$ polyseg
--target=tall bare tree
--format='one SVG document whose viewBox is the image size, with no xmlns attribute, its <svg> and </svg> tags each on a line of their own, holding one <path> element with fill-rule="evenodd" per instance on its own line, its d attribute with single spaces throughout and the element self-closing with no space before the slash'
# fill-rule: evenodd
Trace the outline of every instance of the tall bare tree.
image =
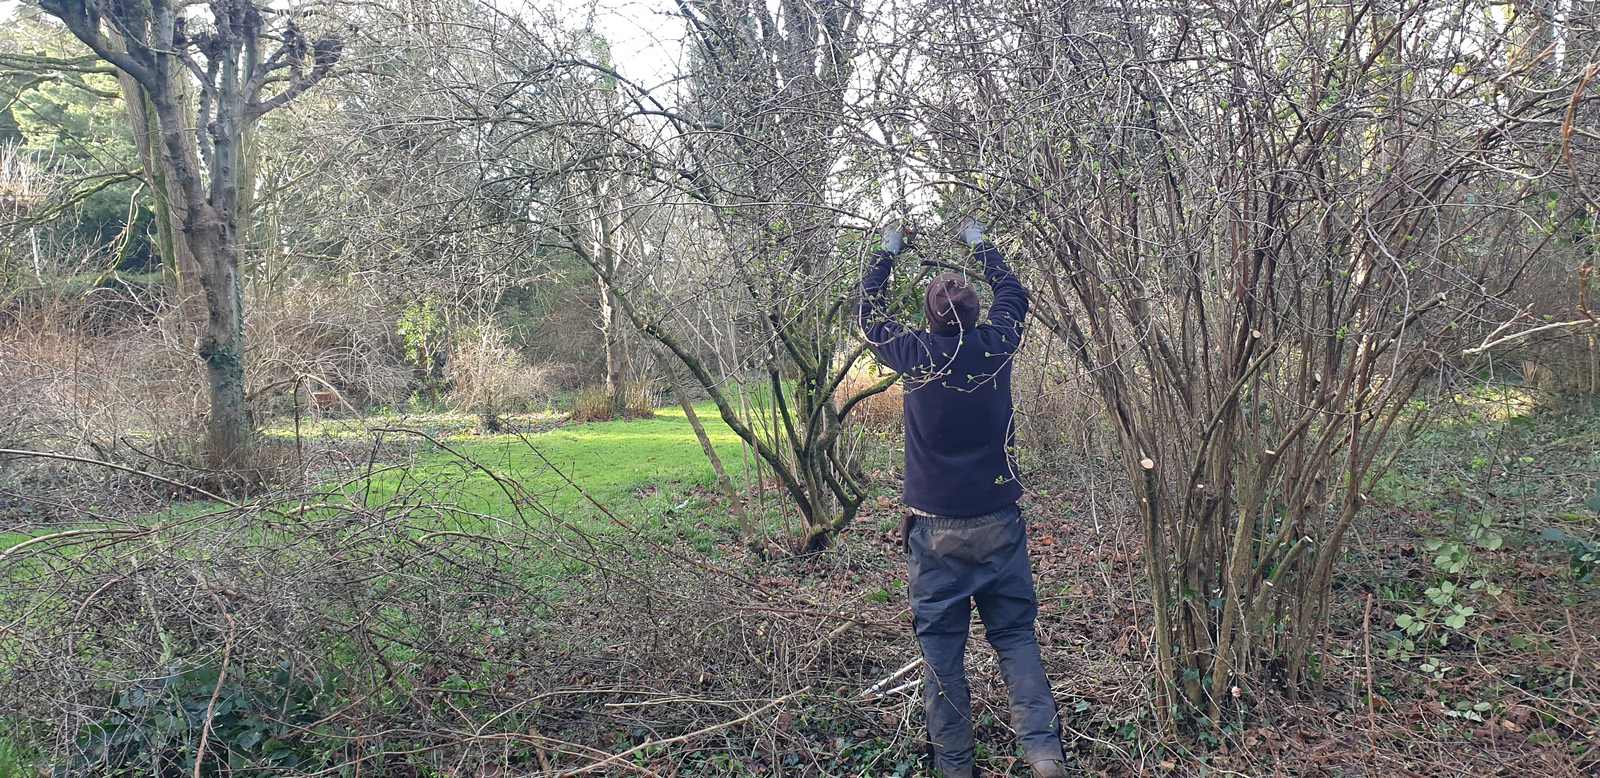
<svg viewBox="0 0 1600 778">
<path fill-rule="evenodd" d="M 1098 9 L 1063 3 L 1027 11 L 1005 2 L 932 12 L 915 45 L 925 54 L 921 80 L 899 101 L 927 102 L 921 163 L 985 197 L 1000 220 L 1021 233 L 1040 294 L 1039 320 L 1068 346 L 1096 387 L 1117 435 L 1140 512 L 1153 611 L 1158 705 L 1166 722 L 1219 717 L 1271 678 L 1295 690 L 1311 684 L 1337 562 L 1401 431 L 1418 419 L 1406 403 L 1425 380 L 1445 380 L 1483 322 L 1510 316 L 1502 297 L 1545 252 L 1562 219 L 1525 220 L 1506 215 L 1548 196 L 1559 115 L 1575 92 L 1572 78 L 1531 80 L 1509 94 L 1500 87 L 1535 68 L 1538 33 L 1513 41 L 1477 7 L 1430 1 L 1394 9 L 1369 3 L 1337 8 L 1245 2 L 1206 7 L 1179 0 Z"/>
<path fill-rule="evenodd" d="M 687 4 L 679 8 L 693 35 L 693 88 L 681 104 L 618 73 L 587 31 L 545 30 L 506 19 L 487 40 L 507 80 L 479 99 L 472 112 L 500 139 L 490 152 L 517 161 L 535 206 L 528 217 L 542 223 L 551 241 L 585 261 L 601 281 L 601 314 L 610 341 L 622 320 L 664 347 L 718 406 L 721 416 L 769 468 L 801 517 L 798 545 L 818 548 L 853 518 L 868 489 L 860 467 L 845 445 L 844 417 L 860 399 L 834 396 L 866 348 L 850 336 L 847 269 L 861 256 L 846 247 L 839 168 L 846 157 L 847 100 L 863 17 L 858 10 L 828 2 L 785 2 L 772 9 L 763 3 Z M 660 262 L 691 261 L 643 251 L 636 234 L 643 214 L 675 210 L 694 215 L 674 219 L 681 229 L 702 232 L 693 242 L 720 250 L 708 283 L 737 290 L 743 358 L 725 370 L 706 361 L 701 321 L 683 314 L 691 292 L 663 288 Z M 746 414 L 733 393 L 754 364 L 773 417 Z M 612 354 L 607 372 L 615 383 L 621 361 Z"/>
<path fill-rule="evenodd" d="M 206 456 L 209 466 L 225 470 L 245 463 L 252 431 L 245 402 L 243 313 L 240 279 L 240 220 L 251 193 L 248 177 L 249 134 L 262 116 L 290 102 L 325 77 L 339 59 L 340 41 L 332 35 L 311 40 L 301 31 L 295 12 L 245 0 L 218 0 L 200 5 L 159 0 L 126 3 L 107 0 L 43 0 L 40 8 L 62 20 L 78 39 L 136 84 L 143 100 L 129 100 L 137 131 L 153 130 L 162 186 L 178 227 L 171 239 L 184 247 L 175 254 L 191 256 L 206 312 L 194 347 L 206 370 L 210 402 L 206 434 Z M 197 89 L 193 111 L 188 100 L 191 88 Z"/>
</svg>

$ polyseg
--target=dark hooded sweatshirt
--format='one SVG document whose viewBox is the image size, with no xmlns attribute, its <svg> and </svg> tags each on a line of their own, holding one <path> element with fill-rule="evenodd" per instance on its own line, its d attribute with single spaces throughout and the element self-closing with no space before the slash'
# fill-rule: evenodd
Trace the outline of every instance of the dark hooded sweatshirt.
<svg viewBox="0 0 1600 778">
<path fill-rule="evenodd" d="M 858 318 L 865 336 L 882 363 L 901 373 L 904 384 L 905 467 L 904 500 L 909 507 L 928 514 L 951 517 L 977 516 L 1011 506 L 1022 494 L 1011 453 L 1013 413 L 1011 393 L 1012 360 L 1018 347 L 1029 302 L 1027 293 L 995 247 L 985 241 L 974 249 L 994 294 L 988 321 L 967 332 L 943 336 L 926 331 L 911 331 L 889 317 L 883 294 L 896 255 L 880 250 L 862 283 Z"/>
</svg>

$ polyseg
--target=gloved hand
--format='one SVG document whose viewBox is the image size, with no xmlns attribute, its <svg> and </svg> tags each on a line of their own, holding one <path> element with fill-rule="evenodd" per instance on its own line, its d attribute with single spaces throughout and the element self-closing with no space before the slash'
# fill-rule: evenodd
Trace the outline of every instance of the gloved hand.
<svg viewBox="0 0 1600 778">
<path fill-rule="evenodd" d="M 970 247 L 975 247 L 984 240 L 984 227 L 978 220 L 971 216 L 965 216 L 958 222 L 956 230 L 957 236 L 962 242 Z"/>
<path fill-rule="evenodd" d="M 914 228 L 908 226 L 898 219 L 892 219 L 884 225 L 881 235 L 881 247 L 891 253 L 898 254 L 904 249 L 915 232 Z"/>
</svg>

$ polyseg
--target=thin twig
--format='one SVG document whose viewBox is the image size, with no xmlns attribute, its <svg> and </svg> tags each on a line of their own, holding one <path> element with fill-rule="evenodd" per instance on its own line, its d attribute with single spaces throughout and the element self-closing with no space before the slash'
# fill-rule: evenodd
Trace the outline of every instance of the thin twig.
<svg viewBox="0 0 1600 778">
<path fill-rule="evenodd" d="M 743 716 L 671 738 L 649 741 L 623 752 L 618 753 L 604 759 L 561 774 L 566 777 L 592 772 L 625 759 L 646 748 L 661 747 L 689 740 L 720 730 L 739 725 L 752 719 L 764 712 L 808 691 L 811 687 L 807 686 L 789 694 L 775 699 Z"/>
<path fill-rule="evenodd" d="M 207 591 L 210 595 L 229 626 L 224 641 L 222 657 L 216 681 L 208 703 L 195 759 L 192 778 L 201 778 L 209 738 L 212 731 L 216 707 L 229 669 L 237 631 L 237 624 L 224 603 L 214 590 L 207 587 Z M 200 577 L 201 586 L 205 586 L 204 578 Z"/>
<path fill-rule="evenodd" d="M 1369 745 L 1375 765 L 1377 757 L 1375 703 L 1371 644 L 1371 620 L 1374 598 L 1371 592 L 1366 594 L 1363 619 L 1363 637 L 1365 656 L 1367 703 L 1369 717 Z"/>
</svg>

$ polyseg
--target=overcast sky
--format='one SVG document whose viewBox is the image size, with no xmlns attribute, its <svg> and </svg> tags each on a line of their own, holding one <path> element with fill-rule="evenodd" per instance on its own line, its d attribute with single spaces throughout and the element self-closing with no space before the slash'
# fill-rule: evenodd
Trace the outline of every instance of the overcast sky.
<svg viewBox="0 0 1600 778">
<path fill-rule="evenodd" d="M 677 61 L 682 55 L 684 25 L 671 0 L 600 0 L 594 28 L 610 41 L 615 61 L 619 71 L 631 78 L 654 85 L 676 72 Z"/>
<path fill-rule="evenodd" d="M 593 21 L 595 29 L 610 41 L 615 60 L 620 71 L 631 78 L 654 85 L 674 72 L 676 62 L 682 54 L 683 22 L 674 12 L 671 0 L 598 0 Z M 576 13 L 588 13 L 588 3 L 577 2 L 532 0 L 536 4 L 562 10 L 570 8 Z M 8 19 L 20 4 L 17 0 L 0 0 L 0 22 Z"/>
</svg>

